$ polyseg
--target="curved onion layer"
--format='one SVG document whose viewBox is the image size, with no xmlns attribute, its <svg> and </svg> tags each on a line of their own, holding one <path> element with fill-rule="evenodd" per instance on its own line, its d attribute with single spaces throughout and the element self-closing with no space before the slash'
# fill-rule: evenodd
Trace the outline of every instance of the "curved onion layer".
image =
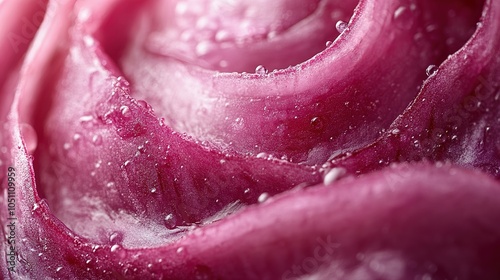
<svg viewBox="0 0 500 280">
<path fill-rule="evenodd" d="M 338 19 L 347 20 L 354 1 L 312 1 L 302 10 L 296 1 L 274 1 L 271 7 L 290 13 L 266 12 L 267 1 L 210 2 L 198 12 L 190 1 L 152 1 L 106 2 L 50 1 L 44 21 L 26 58 L 19 79 L 0 66 L 3 106 L 11 108 L 1 132 L 0 166 L 16 168 L 15 217 L 16 274 L 1 265 L 3 278 L 164 279 L 451 279 L 498 279 L 500 255 L 500 185 L 490 175 L 445 164 L 387 164 L 420 160 L 447 161 L 498 175 L 498 115 L 500 64 L 499 48 L 500 2 L 487 0 L 479 24 L 475 27 L 482 1 L 359 1 L 347 28 L 323 51 L 318 47 Z M 6 172 L 1 172 L 0 217 L 6 226 L 9 216 Z M 275 69 L 298 63 L 295 67 L 269 72 L 260 68 L 255 74 L 219 72 L 224 70 L 249 71 L 264 57 Z M 304 38 L 304 31 L 312 31 L 304 49 L 294 46 Z M 40 9 L 30 5 L 19 13 L 30 16 Z M 8 61 L 9 68 L 21 58 L 21 53 Z M 216 9 L 226 10 L 229 17 L 223 20 Z M 0 246 L 3 251 L 9 250 L 6 238 Z M 9 256 L 2 254 L 0 259 L 5 265 Z M 437 69 L 427 67 L 445 60 Z M 0 13 L 5 13 L 6 4 L 1 2 Z M 420 86 L 427 70 L 430 77 Z M 339 179 L 345 171 L 354 175 Z"/>
<path fill-rule="evenodd" d="M 426 68 L 433 64 L 438 65 L 470 37 L 481 12 L 479 4 L 427 1 L 360 1 L 349 24 L 338 38 L 330 32 L 319 32 L 323 29 L 335 30 L 335 21 L 347 18 L 337 18 L 332 22 L 330 15 L 345 15 L 356 1 L 323 1 L 314 13 L 286 32 L 278 33 L 273 39 L 252 41 L 229 45 L 204 39 L 200 42 L 168 35 L 189 32 L 175 25 L 169 26 L 170 17 L 152 17 L 150 12 L 145 12 L 147 17 L 139 16 L 133 34 L 141 34 L 125 42 L 105 40 L 117 29 L 107 29 L 105 24 L 95 32 L 103 41 L 131 81 L 133 97 L 146 100 L 167 123 L 175 129 L 226 150 L 287 159 L 291 161 L 318 164 L 340 153 L 353 150 L 374 141 L 382 129 L 386 129 L 416 95 L 419 87 L 426 76 Z M 278 49 L 281 56 L 298 58 L 294 45 L 309 44 L 324 50 L 311 59 L 287 69 L 279 69 L 287 65 L 273 65 L 273 60 L 261 55 L 254 56 L 245 53 L 245 49 L 258 50 L 271 55 Z M 244 65 L 253 63 L 253 69 L 260 64 L 278 69 L 270 73 L 258 68 L 254 74 L 222 73 L 202 69 L 198 66 L 213 69 L 210 63 L 198 63 L 213 53 L 220 61 L 229 61 L 227 69 L 214 68 L 218 70 L 242 70 L 232 67 L 233 52 L 237 52 Z M 169 28 L 161 34 L 165 41 L 152 43 L 150 37 L 158 36 L 156 21 L 163 21 Z M 194 26 L 196 22 L 211 17 L 204 12 L 198 17 L 177 16 Z M 210 53 L 201 55 L 196 52 L 199 44 L 210 44 Z M 182 48 L 183 54 L 196 58 L 182 59 L 173 48 L 181 48 L 177 45 L 189 45 Z M 204 38 L 206 29 L 192 30 L 194 38 Z M 296 60 L 286 60 L 278 56 L 277 60 L 288 65 L 295 65 Z M 239 1 L 234 10 L 249 5 L 246 1 Z M 305 34 L 312 38 L 306 43 L 299 43 Z M 454 11 L 455 15 L 441 15 L 444 10 Z M 327 49 L 323 48 L 326 40 L 334 41 Z M 315 34 L 329 34 L 330 39 Z M 274 42 L 284 45 L 282 51 Z M 207 26 L 218 25 L 214 22 L 208 22 Z M 154 6 L 148 9 L 165 10 Z M 161 47 L 170 48 L 160 52 Z"/>
<path fill-rule="evenodd" d="M 422 90 L 412 104 L 391 126 L 377 142 L 352 154 L 334 160 L 330 166 L 343 166 L 352 172 L 360 173 L 379 168 L 398 161 L 417 161 L 423 158 L 435 160 L 449 160 L 460 165 L 479 168 L 495 176 L 500 176 L 499 162 L 500 158 L 499 133 L 500 117 L 498 110 L 500 103 L 500 39 L 498 35 L 500 28 L 500 5 L 493 1 L 487 1 L 477 31 L 469 42 L 461 49 L 449 57 L 424 84 Z"/>
</svg>

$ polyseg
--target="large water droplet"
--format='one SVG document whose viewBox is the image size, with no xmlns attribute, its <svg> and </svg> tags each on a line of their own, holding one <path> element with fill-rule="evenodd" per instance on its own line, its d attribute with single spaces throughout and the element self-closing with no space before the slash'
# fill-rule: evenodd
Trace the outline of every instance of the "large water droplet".
<svg viewBox="0 0 500 280">
<path fill-rule="evenodd" d="M 393 17 L 397 27 L 405 30 L 409 30 L 413 25 L 413 15 L 411 14 L 411 10 L 406 7 L 402 6 L 395 10 L 394 15 Z"/>
<path fill-rule="evenodd" d="M 326 185 L 330 185 L 332 183 L 337 180 L 346 173 L 346 170 L 343 168 L 337 167 L 332 169 L 325 175 L 323 183 Z"/>
<path fill-rule="evenodd" d="M 119 250 L 120 248 L 121 250 L 121 246 L 117 244 L 114 244 L 110 249 L 111 252 L 115 252 Z"/>
<path fill-rule="evenodd" d="M 319 117 L 315 117 L 311 119 L 310 123 L 313 130 L 319 131 L 323 130 L 324 126 L 322 119 Z"/>
<path fill-rule="evenodd" d="M 123 233 L 119 232 L 112 232 L 109 237 L 109 240 L 111 244 L 118 244 L 123 242 Z"/>
<path fill-rule="evenodd" d="M 91 123 L 93 120 L 93 116 L 89 115 L 86 115 L 79 118 L 80 123 L 84 124 Z"/>
<path fill-rule="evenodd" d="M 432 76 L 433 75 L 437 72 L 437 68 L 438 69 L 436 65 L 429 65 L 426 70 L 426 73 L 428 77 Z"/>
<path fill-rule="evenodd" d="M 197 44 L 195 49 L 196 55 L 201 56 L 203 56 L 209 53 L 211 49 L 212 46 L 210 42 L 208 41 L 203 41 Z"/>
<path fill-rule="evenodd" d="M 341 20 L 337 21 L 337 22 L 335 26 L 338 32 L 340 33 L 344 32 L 347 28 L 348 24 L 345 22 Z"/>
<path fill-rule="evenodd" d="M 263 66 L 262 65 L 258 65 L 255 70 L 255 73 L 261 75 L 267 74 L 268 72 L 268 70 Z"/>
<path fill-rule="evenodd" d="M 28 124 L 24 123 L 20 125 L 20 132 L 26 146 L 27 151 L 31 154 L 32 153 L 36 150 L 38 143 L 37 134 L 33 127 Z"/>
<path fill-rule="evenodd" d="M 261 152 L 257 154 L 256 157 L 257 158 L 268 159 L 269 157 L 269 155 L 268 154 L 264 152 Z"/>
<path fill-rule="evenodd" d="M 170 229 L 174 229 L 177 225 L 175 216 L 172 214 L 168 214 L 164 219 L 164 223 L 167 228 Z"/>
<path fill-rule="evenodd" d="M 122 115 L 122 116 L 127 117 L 131 116 L 130 115 L 130 111 L 129 107 L 124 105 L 125 106 L 121 106 L 120 109 L 120 111 Z"/>
<path fill-rule="evenodd" d="M 263 203 L 264 202 L 269 198 L 269 194 L 265 192 L 263 193 L 260 195 L 259 194 L 258 201 L 259 203 Z"/>
<path fill-rule="evenodd" d="M 119 76 L 114 83 L 114 86 L 117 87 L 126 87 L 130 86 L 129 82 L 122 76 Z"/>
<path fill-rule="evenodd" d="M 80 140 L 82 136 L 81 135 L 81 134 L 76 133 L 73 135 L 73 139 L 75 142 Z"/>
<path fill-rule="evenodd" d="M 142 107 L 147 109 L 148 111 L 152 111 L 152 108 L 146 101 L 142 100 L 137 100 L 138 105 Z"/>
<path fill-rule="evenodd" d="M 325 45 L 327 46 L 325 47 L 330 47 L 328 46 L 332 45 L 333 42 L 331 41 L 327 41 Z"/>
</svg>

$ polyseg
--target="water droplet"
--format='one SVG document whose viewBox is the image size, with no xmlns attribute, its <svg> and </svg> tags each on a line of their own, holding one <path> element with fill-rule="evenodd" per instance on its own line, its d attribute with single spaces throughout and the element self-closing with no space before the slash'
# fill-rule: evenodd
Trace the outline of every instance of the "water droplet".
<svg viewBox="0 0 500 280">
<path fill-rule="evenodd" d="M 131 164 L 131 160 L 126 160 L 123 165 L 125 167 L 126 167 Z"/>
<path fill-rule="evenodd" d="M 396 129 L 398 128 L 394 129 L 390 132 L 394 135 L 398 135 L 400 133 L 400 129 Z"/>
<path fill-rule="evenodd" d="M 64 151 L 65 150 L 69 150 L 71 148 L 71 144 L 69 143 L 64 143 L 63 146 Z"/>
<path fill-rule="evenodd" d="M 435 65 L 429 65 L 426 70 L 426 73 L 428 77 L 432 76 L 433 75 L 437 72 L 437 66 Z"/>
<path fill-rule="evenodd" d="M 80 134 L 76 133 L 73 135 L 73 140 L 75 141 L 79 141 L 80 140 L 82 136 Z"/>
<path fill-rule="evenodd" d="M 311 119 L 310 123 L 312 128 L 317 131 L 321 131 L 324 127 L 324 125 L 322 119 L 319 117 L 315 117 Z"/>
<path fill-rule="evenodd" d="M 98 146 L 102 144 L 102 136 L 97 134 L 93 136 L 92 141 L 96 146 Z"/>
<path fill-rule="evenodd" d="M 210 268 L 204 265 L 197 265 L 195 268 L 195 279 L 198 280 L 204 280 L 215 279 L 214 275 Z"/>
<path fill-rule="evenodd" d="M 259 203 L 263 203 L 264 202 L 269 198 L 269 194 L 265 192 L 263 193 L 260 195 L 259 194 L 258 201 Z"/>
<path fill-rule="evenodd" d="M 111 246 L 110 250 L 111 252 L 115 252 L 120 249 L 121 246 L 117 244 L 113 244 L 115 245 Z"/>
<path fill-rule="evenodd" d="M 146 110 L 151 111 L 152 109 L 152 108 L 146 101 L 142 100 L 137 100 L 138 105 L 142 107 L 148 109 Z"/>
<path fill-rule="evenodd" d="M 183 247 L 179 247 L 176 251 L 179 255 L 181 253 L 185 250 L 184 249 Z"/>
<path fill-rule="evenodd" d="M 119 76 L 114 83 L 113 83 L 115 87 L 128 87 L 130 85 L 128 81 L 122 76 Z"/>
<path fill-rule="evenodd" d="M 258 65 L 255 70 L 255 73 L 260 75 L 264 75 L 268 73 L 268 71 L 264 66 L 260 65 Z"/>
<path fill-rule="evenodd" d="M 20 132 L 24 142 L 26 146 L 27 152 L 31 154 L 32 153 L 36 150 L 38 143 L 37 134 L 33 127 L 28 124 L 24 123 L 20 125 Z"/>
<path fill-rule="evenodd" d="M 95 253 L 100 247 L 100 245 L 93 245 L 92 248 L 92 252 Z"/>
<path fill-rule="evenodd" d="M 124 105 L 125 106 L 121 106 L 120 109 L 120 111 L 122 115 L 122 116 L 126 117 L 130 116 L 130 111 L 129 107 Z"/>
<path fill-rule="evenodd" d="M 223 68 L 228 67 L 229 64 L 227 60 L 220 60 L 219 62 L 219 66 Z"/>
<path fill-rule="evenodd" d="M 115 183 L 113 182 L 109 182 L 105 185 L 109 188 L 111 188 L 115 186 Z"/>
<path fill-rule="evenodd" d="M 158 190 L 154 187 L 150 189 L 151 194 L 152 193 L 156 193 L 157 191 Z"/>
<path fill-rule="evenodd" d="M 203 41 L 197 44 L 195 49 L 196 55 L 201 56 L 203 56 L 209 53 L 211 48 L 211 43 L 208 41 Z"/>
<path fill-rule="evenodd" d="M 62 267 L 57 267 L 56 270 L 56 272 L 58 272 L 62 270 L 64 268 Z"/>
<path fill-rule="evenodd" d="M 346 173 L 346 171 L 345 169 L 340 167 L 336 167 L 327 172 L 324 178 L 323 184 L 324 183 L 325 185 L 329 185 L 332 183 L 337 180 Z"/>
<path fill-rule="evenodd" d="M 170 229 L 174 229 L 177 225 L 176 217 L 172 214 L 168 214 L 164 219 L 164 223 L 167 228 Z"/>
<path fill-rule="evenodd" d="M 81 123 L 87 123 L 93 121 L 93 116 L 89 115 L 87 115 L 80 117 L 79 120 Z"/>
<path fill-rule="evenodd" d="M 255 156 L 258 158 L 267 159 L 269 156 L 267 153 L 263 152 L 259 153 Z"/>
<path fill-rule="evenodd" d="M 32 210 L 32 211 L 36 211 L 39 207 L 39 204 L 38 203 L 34 203 Z"/>
<path fill-rule="evenodd" d="M 330 41 L 327 41 L 326 43 L 326 47 L 328 47 L 334 42 Z"/>
<path fill-rule="evenodd" d="M 278 35 L 277 31 L 270 31 L 267 35 L 267 39 L 272 39 L 276 37 Z"/>
<path fill-rule="evenodd" d="M 215 35 L 215 39 L 217 42 L 226 41 L 230 38 L 230 33 L 228 31 L 224 30 L 219 30 Z"/>
<path fill-rule="evenodd" d="M 411 14 L 411 10 L 406 7 L 402 6 L 395 10 L 393 18 L 394 18 L 397 27 L 405 30 L 409 30 L 413 25 L 413 17 Z"/>
<path fill-rule="evenodd" d="M 111 244 L 117 244 L 122 242 L 123 240 L 123 234 L 119 232 L 112 232 L 110 236 L 109 235 L 109 240 Z"/>
<path fill-rule="evenodd" d="M 345 22 L 341 20 L 337 21 L 337 22 L 335 26 L 338 32 L 340 33 L 344 32 L 347 28 L 348 24 Z"/>
</svg>

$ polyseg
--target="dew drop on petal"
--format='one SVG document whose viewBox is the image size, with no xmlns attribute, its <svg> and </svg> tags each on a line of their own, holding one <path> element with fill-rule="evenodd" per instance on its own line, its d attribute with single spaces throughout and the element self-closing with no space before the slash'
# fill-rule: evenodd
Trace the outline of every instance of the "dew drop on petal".
<svg viewBox="0 0 500 280">
<path fill-rule="evenodd" d="M 268 154 L 264 152 L 261 152 L 257 154 L 256 157 L 257 158 L 267 159 L 269 156 Z"/>
<path fill-rule="evenodd" d="M 319 131 L 323 130 L 324 126 L 323 122 L 321 118 L 322 117 L 315 117 L 311 119 L 310 123 L 313 130 Z"/>
<path fill-rule="evenodd" d="M 259 194 L 258 201 L 259 203 L 263 203 L 264 202 L 269 198 L 269 194 L 265 192 L 263 193 L 260 195 Z"/>
<path fill-rule="evenodd" d="M 84 124 L 93 121 L 93 117 L 89 115 L 86 115 L 79 118 L 80 123 Z"/>
<path fill-rule="evenodd" d="M 122 116 L 126 117 L 130 116 L 130 111 L 129 107 L 124 105 L 125 106 L 121 106 L 120 109 L 120 111 L 122 115 Z"/>
<path fill-rule="evenodd" d="M 73 140 L 76 141 L 80 140 L 82 136 L 80 134 L 76 133 L 73 135 Z"/>
<path fill-rule="evenodd" d="M 326 43 L 326 47 L 328 47 L 334 42 L 330 41 L 327 41 Z"/>
<path fill-rule="evenodd" d="M 152 108 L 146 101 L 142 100 L 137 100 L 138 105 L 150 111 L 152 110 Z"/>
<path fill-rule="evenodd" d="M 172 214 L 168 214 L 164 219 L 164 223 L 167 228 L 170 229 L 174 229 L 176 226 L 177 225 L 175 216 Z"/>
<path fill-rule="evenodd" d="M 323 182 L 325 185 L 329 185 L 340 178 L 342 176 L 346 173 L 346 170 L 343 168 L 336 167 L 338 168 L 334 168 L 327 172 L 324 178 Z"/>
<path fill-rule="evenodd" d="M 432 76 L 433 75 L 437 72 L 437 66 L 435 65 L 429 65 L 426 70 L 426 73 L 428 77 Z"/>
<path fill-rule="evenodd" d="M 337 22 L 335 26 L 338 32 L 340 33 L 344 32 L 347 28 L 348 24 L 345 22 L 341 20 L 337 21 Z"/>
<path fill-rule="evenodd" d="M 121 246 L 117 244 L 114 244 L 110 249 L 111 252 L 115 252 L 120 249 Z"/>
<path fill-rule="evenodd" d="M 197 44 L 195 49 L 196 55 L 201 56 L 203 56 L 209 53 L 211 49 L 211 43 L 208 41 L 203 41 Z"/>
<path fill-rule="evenodd" d="M 99 135 L 97 134 L 93 136 L 92 141 L 96 146 L 98 146 L 102 144 L 102 139 L 101 135 Z"/>
<path fill-rule="evenodd" d="M 408 7 L 401 6 L 395 10 L 394 15 L 393 17 L 397 27 L 406 30 L 410 30 L 413 25 L 414 21 L 413 20 L 413 15 L 411 15 L 411 9 L 406 8 Z"/>
<path fill-rule="evenodd" d="M 111 244 L 117 244 L 122 242 L 123 240 L 123 234 L 119 232 L 114 232 L 109 236 L 109 240 Z"/>
<path fill-rule="evenodd" d="M 255 73 L 261 75 L 267 74 L 268 72 L 268 70 L 263 66 L 262 65 L 258 65 L 255 70 Z"/>
</svg>

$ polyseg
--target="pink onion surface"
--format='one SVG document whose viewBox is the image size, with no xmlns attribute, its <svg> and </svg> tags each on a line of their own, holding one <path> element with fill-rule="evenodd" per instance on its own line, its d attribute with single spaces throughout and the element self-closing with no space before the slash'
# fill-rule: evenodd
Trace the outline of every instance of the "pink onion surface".
<svg viewBox="0 0 500 280">
<path fill-rule="evenodd" d="M 3 279 L 494 279 L 500 279 L 500 110 L 500 1 L 446 0 L 277 1 L 177 0 L 154 1 L 0 0 L 0 51 L 0 116 L 3 122 L 0 137 L 0 216 L 3 228 L 1 268 Z"/>
</svg>

